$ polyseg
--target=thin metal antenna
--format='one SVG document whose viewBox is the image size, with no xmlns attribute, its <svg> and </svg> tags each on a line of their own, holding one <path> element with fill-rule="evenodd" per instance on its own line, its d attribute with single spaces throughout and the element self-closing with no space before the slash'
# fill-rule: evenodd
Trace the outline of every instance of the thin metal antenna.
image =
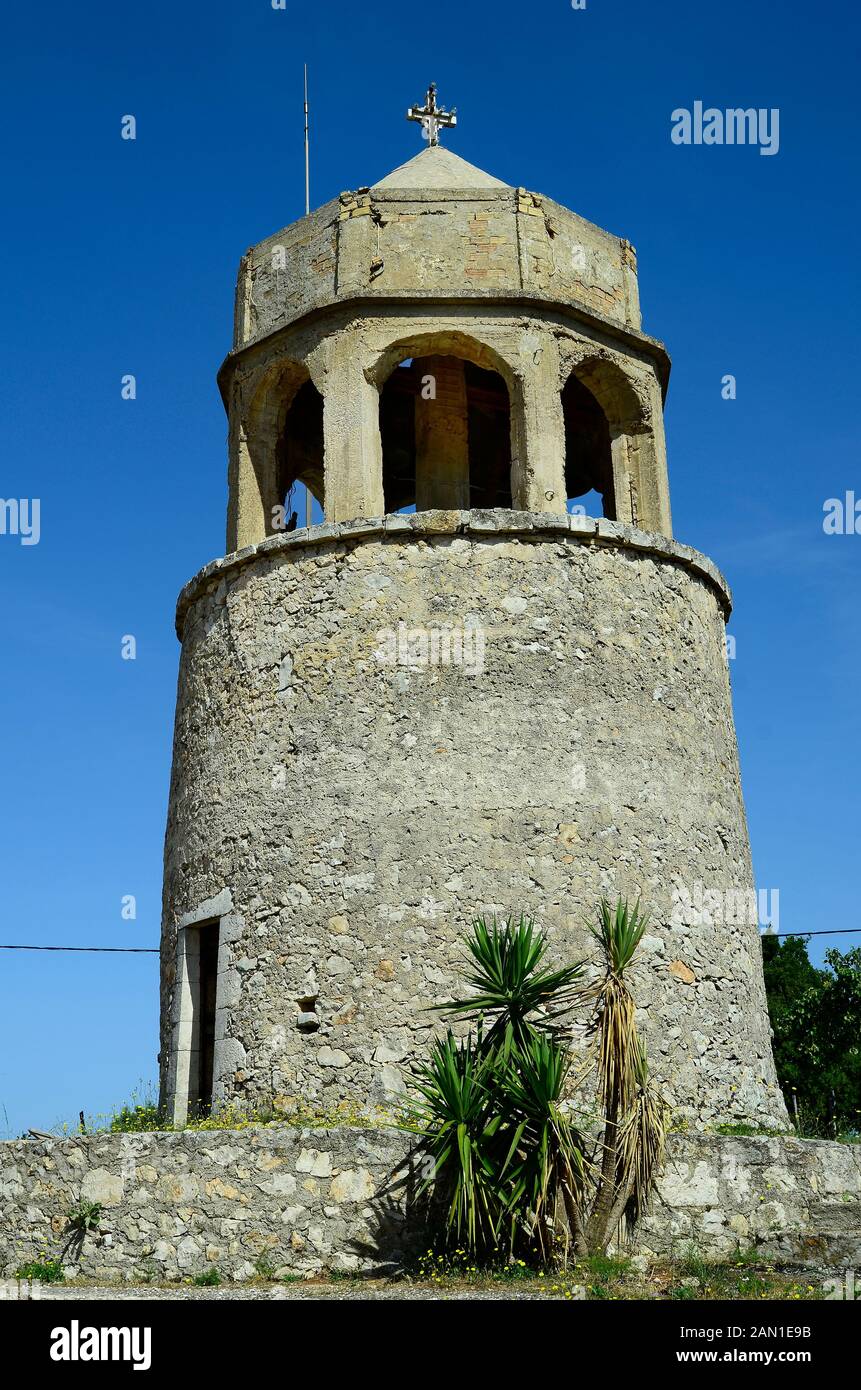
<svg viewBox="0 0 861 1390">
<path fill-rule="evenodd" d="M 310 212 L 309 133 L 308 73 L 307 62 L 304 66 L 304 136 L 305 158 L 305 212 L 307 216 Z"/>
<path fill-rule="evenodd" d="M 304 139 L 305 161 L 305 211 L 306 217 L 310 212 L 310 175 L 309 152 L 309 113 L 308 90 L 308 68 L 306 62 L 304 68 Z M 306 483 L 305 488 L 306 497 L 305 518 L 306 527 L 310 527 L 312 523 L 312 494 Z"/>
</svg>

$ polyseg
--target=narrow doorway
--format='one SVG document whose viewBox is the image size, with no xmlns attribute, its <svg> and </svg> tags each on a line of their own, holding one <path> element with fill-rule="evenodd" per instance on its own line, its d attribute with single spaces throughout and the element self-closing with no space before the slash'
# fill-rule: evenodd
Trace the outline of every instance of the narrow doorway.
<svg viewBox="0 0 861 1390">
<path fill-rule="evenodd" d="M 197 947 L 197 971 L 190 970 L 194 1024 L 189 1093 L 189 1115 L 197 1118 L 204 1118 L 211 1113 L 213 1099 L 219 936 L 219 922 L 212 922 L 193 929 Z"/>
</svg>

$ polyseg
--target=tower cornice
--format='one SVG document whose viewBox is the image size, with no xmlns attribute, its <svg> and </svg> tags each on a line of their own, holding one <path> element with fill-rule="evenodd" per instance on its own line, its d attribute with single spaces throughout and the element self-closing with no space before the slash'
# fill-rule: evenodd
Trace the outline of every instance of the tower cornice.
<svg viewBox="0 0 861 1390">
<path fill-rule="evenodd" d="M 531 312 L 551 316 L 561 321 L 570 320 L 573 326 L 584 326 L 605 335 L 616 345 L 625 347 L 653 364 L 661 386 L 662 398 L 666 398 L 671 368 L 671 359 L 663 342 L 635 329 L 620 324 L 617 320 L 596 313 L 584 305 L 529 291 L 497 290 L 460 291 L 455 294 L 407 290 L 382 294 L 369 290 L 314 307 L 287 320 L 273 331 L 259 336 L 228 352 L 217 373 L 217 380 L 225 408 L 229 408 L 231 380 L 240 364 L 251 363 L 300 329 L 330 318 L 340 318 L 347 321 L 386 309 L 401 310 L 406 306 L 418 306 L 430 309 L 450 310 L 462 306 L 474 311 L 482 307 L 508 309 L 518 313 Z"/>
<path fill-rule="evenodd" d="M 458 512 L 431 511 L 321 524 L 271 536 L 259 543 L 209 562 L 184 586 L 177 600 L 176 632 L 182 642 L 185 619 L 191 605 L 211 587 L 235 576 L 260 560 L 299 555 L 320 546 L 335 544 L 352 545 L 386 540 L 426 542 L 434 537 L 465 536 L 479 544 L 485 538 L 518 538 L 538 543 L 545 542 L 617 548 L 651 556 L 678 566 L 707 583 L 714 590 L 727 621 L 732 611 L 732 592 L 723 574 L 706 555 L 675 540 L 607 519 L 584 516 L 493 509 Z"/>
</svg>

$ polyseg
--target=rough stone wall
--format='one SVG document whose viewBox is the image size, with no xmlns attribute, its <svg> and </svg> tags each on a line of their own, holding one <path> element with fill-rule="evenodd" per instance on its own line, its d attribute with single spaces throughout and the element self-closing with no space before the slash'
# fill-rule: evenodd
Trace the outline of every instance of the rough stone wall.
<svg viewBox="0 0 861 1390">
<path fill-rule="evenodd" d="M 630 245 L 558 204 L 526 190 L 505 189 L 461 190 L 374 190 L 346 194 L 250 249 L 242 265 L 238 283 L 234 349 L 238 350 L 343 295 L 445 295 L 528 292 L 562 303 L 577 303 L 611 322 L 639 331 L 640 321 L 635 252 Z"/>
<path fill-rule="evenodd" d="M 337 223 L 339 205 L 337 199 L 316 210 L 307 217 L 283 229 L 250 249 L 243 258 L 237 282 L 233 347 L 237 349 L 333 299 L 337 292 L 337 266 L 338 256 Z"/>
<path fill-rule="evenodd" d="M 638 1235 L 637 1248 L 642 1254 L 675 1255 L 692 1246 L 712 1259 L 730 1258 L 736 1249 L 755 1249 L 762 1258 L 790 1265 L 833 1266 L 839 1269 L 861 1269 L 861 1147 L 830 1142 L 781 1138 L 671 1135 L 666 1162 L 652 1210 Z"/>
<path fill-rule="evenodd" d="M 212 564 L 182 598 L 183 645 L 166 850 L 162 996 L 162 1082 L 168 1095 L 176 991 L 176 923 L 227 889 L 232 905 L 219 1010 L 223 1060 L 215 1094 L 239 1102 L 387 1104 L 401 1089 L 410 1058 L 425 1047 L 438 1020 L 426 1008 L 459 989 L 460 937 L 476 914 L 526 911 L 547 929 L 557 961 L 591 955 L 583 920 L 601 893 L 642 895 L 652 921 L 632 977 L 651 1060 L 677 1113 L 700 1125 L 736 1119 L 768 1125 L 786 1120 L 773 1069 L 756 926 L 673 921 L 673 889 L 744 890 L 753 886 L 722 637 L 727 596 L 713 565 L 687 548 L 610 523 L 494 512 L 397 517 L 270 540 L 251 552 Z M 394 634 L 414 630 L 459 632 L 471 645 L 462 661 L 420 667 L 380 658 Z M 314 997 L 317 1027 L 305 1017 Z"/>
<path fill-rule="evenodd" d="M 102 1134 L 58 1141 L 0 1143 L 0 1270 L 6 1278 L 31 1258 L 64 1250 L 66 1213 L 83 1198 L 104 1204 L 99 1235 L 87 1237 L 82 1250 L 69 1249 L 63 1261 L 69 1272 L 100 1280 L 182 1279 L 216 1265 L 224 1278 L 244 1282 L 262 1271 L 312 1273 L 322 1269 L 345 1270 L 397 1259 L 407 1244 L 401 1207 L 404 1191 L 390 1198 L 384 1194 L 409 1151 L 404 1135 L 377 1129 L 306 1130 L 262 1127 L 248 1130 L 122 1135 Z"/>
<path fill-rule="evenodd" d="M 44 1142 L 23 1141 L 0 1143 L 0 1277 L 9 1277 L 26 1260 L 63 1251 L 66 1213 L 83 1197 L 104 1203 L 99 1235 L 88 1235 L 80 1252 L 69 1251 L 64 1259 L 69 1275 L 96 1282 L 184 1279 L 215 1265 L 224 1279 L 244 1281 L 256 1275 L 395 1268 L 422 1233 L 405 1225 L 404 1210 L 412 1186 L 408 1136 L 379 1129 L 307 1130 L 262 1126 L 240 1131 L 93 1136 Z M 739 1247 L 756 1246 L 764 1258 L 818 1267 L 861 1268 L 861 1149 L 825 1142 L 673 1135 L 654 1211 L 643 1228 L 638 1249 L 659 1256 L 678 1254 L 691 1244 L 709 1258 L 727 1258 Z"/>
</svg>

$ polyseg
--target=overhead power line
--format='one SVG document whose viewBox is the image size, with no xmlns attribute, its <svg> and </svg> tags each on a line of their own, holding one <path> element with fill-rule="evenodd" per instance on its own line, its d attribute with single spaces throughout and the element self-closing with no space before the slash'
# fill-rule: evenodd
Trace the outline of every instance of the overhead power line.
<svg viewBox="0 0 861 1390">
<path fill-rule="evenodd" d="M 109 947 L 6 944 L 0 943 L 0 950 L 94 953 L 139 954 L 160 954 L 160 948 L 115 948 Z M 850 934 L 861 934 L 861 928 L 829 930 L 779 932 L 761 931 L 759 936 L 776 938 L 834 936 Z"/>
<path fill-rule="evenodd" d="M 801 930 L 784 933 L 764 931 L 760 933 L 761 936 L 786 937 L 832 936 L 837 935 L 861 933 L 861 928 L 853 929 L 837 929 L 833 931 L 811 931 Z"/>
<path fill-rule="evenodd" d="M 79 946 L 25 945 L 0 943 L 0 949 L 14 951 L 82 952 L 116 953 L 159 954 L 159 948 L 119 948 Z"/>
</svg>

